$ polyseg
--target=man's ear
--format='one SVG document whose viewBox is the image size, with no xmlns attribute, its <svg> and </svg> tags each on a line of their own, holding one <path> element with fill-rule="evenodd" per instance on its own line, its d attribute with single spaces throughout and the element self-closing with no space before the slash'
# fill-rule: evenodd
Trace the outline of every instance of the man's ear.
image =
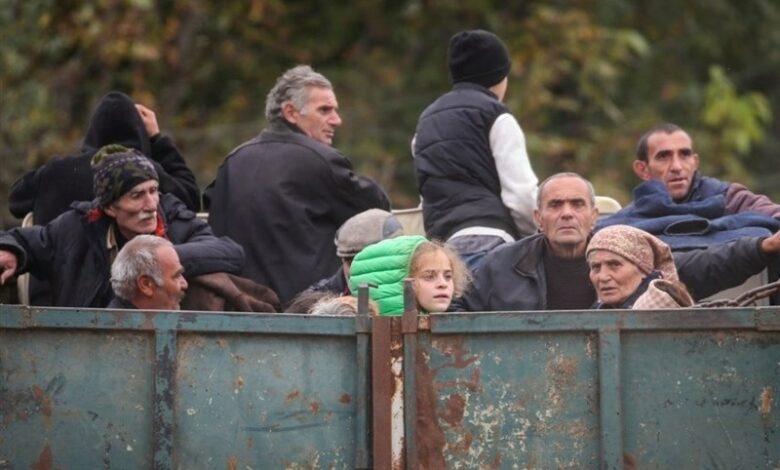
<svg viewBox="0 0 780 470">
<path fill-rule="evenodd" d="M 538 209 L 534 209 L 533 214 L 534 221 L 536 225 L 539 232 L 541 232 L 541 224 L 542 226 L 541 219 L 541 215 L 539 210 Z"/>
<path fill-rule="evenodd" d="M 636 175 L 641 179 L 646 181 L 652 179 L 649 170 L 647 162 L 638 159 L 633 162 L 633 169 Z"/>
<path fill-rule="evenodd" d="M 116 213 L 113 204 L 113 203 L 103 207 L 103 212 L 110 217 L 115 218 L 116 218 Z"/>
<path fill-rule="evenodd" d="M 150 276 L 146 275 L 142 275 L 137 278 L 136 283 L 137 291 L 142 295 L 146 297 L 151 297 L 154 295 L 156 284 Z"/>
<path fill-rule="evenodd" d="M 283 103 L 282 108 L 282 117 L 287 121 L 293 124 L 297 124 L 299 113 L 295 107 L 290 101 Z"/>
</svg>

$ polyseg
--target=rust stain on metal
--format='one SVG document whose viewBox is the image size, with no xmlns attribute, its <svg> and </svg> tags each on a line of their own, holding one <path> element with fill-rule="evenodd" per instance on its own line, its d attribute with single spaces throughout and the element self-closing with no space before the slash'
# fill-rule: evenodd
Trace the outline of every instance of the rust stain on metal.
<svg viewBox="0 0 780 470">
<path fill-rule="evenodd" d="M 51 449 L 49 445 L 47 444 L 42 451 L 37 461 L 32 464 L 32 470 L 53 470 L 53 457 Z"/>
<path fill-rule="evenodd" d="M 457 394 L 451 394 L 445 402 L 444 406 L 444 410 L 441 414 L 441 418 L 451 426 L 455 427 L 461 424 L 464 414 L 465 406 L 466 402 L 462 396 Z"/>
<path fill-rule="evenodd" d="M 420 315 L 416 318 L 418 318 L 418 327 L 417 325 L 418 330 L 430 331 L 431 327 L 431 320 L 430 315 Z"/>
<path fill-rule="evenodd" d="M 41 388 L 37 385 L 32 385 L 32 391 L 33 395 L 42 415 L 43 415 L 46 426 L 50 432 L 52 428 L 52 401 L 49 395 Z"/>
<path fill-rule="evenodd" d="M 234 456 L 229 456 L 227 460 L 227 470 L 236 470 L 238 462 L 236 457 Z"/>
<path fill-rule="evenodd" d="M 320 406 L 319 402 L 313 401 L 315 402 L 311 402 L 309 406 L 310 410 L 314 413 L 318 413 L 320 409 Z"/>
<path fill-rule="evenodd" d="M 244 380 L 242 376 L 238 376 L 233 382 L 234 390 L 238 391 L 239 390 L 243 389 L 244 385 Z"/>
<path fill-rule="evenodd" d="M 471 446 L 473 441 L 473 437 L 471 433 L 466 433 L 461 440 L 453 444 L 448 444 L 447 449 L 453 453 L 460 454 L 468 454 L 469 449 Z"/>
<path fill-rule="evenodd" d="M 216 340 L 217 345 L 221 348 L 225 348 L 228 347 L 228 341 L 222 338 L 220 338 Z"/>
<path fill-rule="evenodd" d="M 299 390 L 294 390 L 287 395 L 285 399 L 286 403 L 296 399 L 300 397 L 301 393 Z"/>
<path fill-rule="evenodd" d="M 773 395 L 773 389 L 770 387 L 765 387 L 762 391 L 760 398 L 760 403 L 758 409 L 763 418 L 767 418 L 772 411 Z"/>
<path fill-rule="evenodd" d="M 550 385 L 548 389 L 548 396 L 550 404 L 555 410 L 561 410 L 565 406 L 563 399 L 566 390 L 571 388 L 575 385 L 576 373 L 578 364 L 576 360 L 571 358 L 556 356 L 546 363 L 546 372 L 550 381 Z"/>
<path fill-rule="evenodd" d="M 635 470 L 640 467 L 638 467 L 638 460 L 633 454 L 626 452 L 623 453 L 624 470 Z"/>
<path fill-rule="evenodd" d="M 346 393 L 343 393 L 339 399 L 339 402 L 346 405 L 346 404 L 350 404 L 352 401 L 352 399 L 350 395 Z"/>
<path fill-rule="evenodd" d="M 421 348 L 416 351 L 416 367 L 415 376 L 417 387 L 417 397 L 416 401 L 417 409 L 417 445 L 418 463 L 421 468 L 438 469 L 447 467 L 444 457 L 444 450 L 446 443 L 446 439 L 437 419 L 436 410 L 436 403 L 437 391 L 435 385 L 435 372 L 429 368 L 426 356 Z"/>
</svg>

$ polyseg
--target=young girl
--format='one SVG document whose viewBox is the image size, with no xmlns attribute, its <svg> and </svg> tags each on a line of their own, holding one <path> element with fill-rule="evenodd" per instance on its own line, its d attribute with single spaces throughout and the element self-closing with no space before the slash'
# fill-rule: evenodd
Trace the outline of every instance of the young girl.
<svg viewBox="0 0 780 470">
<path fill-rule="evenodd" d="M 470 275 L 465 265 L 453 250 L 439 242 L 426 240 L 423 236 L 401 236 L 368 246 L 354 258 L 350 272 L 350 288 L 355 296 L 359 286 L 365 283 L 375 285 L 370 290 L 370 297 L 378 303 L 380 315 L 402 315 L 404 308 L 404 279 L 413 278 L 418 310 L 425 313 L 446 311 L 453 299 L 463 294 L 470 279 Z"/>
</svg>

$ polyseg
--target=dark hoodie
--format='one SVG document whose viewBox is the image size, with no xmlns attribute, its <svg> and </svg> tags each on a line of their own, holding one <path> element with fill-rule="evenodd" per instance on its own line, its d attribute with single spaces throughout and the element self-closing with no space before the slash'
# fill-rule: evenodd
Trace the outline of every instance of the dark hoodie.
<svg viewBox="0 0 780 470">
<path fill-rule="evenodd" d="M 160 180 L 160 192 L 175 194 L 190 210 L 200 211 L 200 193 L 194 175 L 170 138 L 159 134 L 150 138 L 132 99 L 124 93 L 113 91 L 102 97 L 91 118 L 82 148 L 72 156 L 52 159 L 39 168 L 31 171 L 15 182 L 9 193 L 9 210 L 16 218 L 22 218 L 32 210 L 35 224 L 44 225 L 66 211 L 74 201 L 89 201 L 94 199 L 92 173 L 89 162 L 97 150 L 106 144 L 119 144 L 136 149 L 152 159 Z"/>
</svg>

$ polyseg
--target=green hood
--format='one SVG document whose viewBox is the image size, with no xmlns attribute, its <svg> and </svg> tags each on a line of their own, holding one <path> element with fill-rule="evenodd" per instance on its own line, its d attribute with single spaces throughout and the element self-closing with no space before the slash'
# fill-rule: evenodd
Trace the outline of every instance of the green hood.
<svg viewBox="0 0 780 470">
<path fill-rule="evenodd" d="M 351 266 L 349 284 L 351 292 L 356 296 L 358 287 L 366 282 L 378 286 L 370 289 L 370 298 L 377 302 L 381 315 L 402 315 L 404 308 L 403 292 L 404 288 L 403 283 L 409 274 L 409 265 L 413 254 L 418 246 L 427 240 L 422 236 L 402 236 L 382 241 L 366 247 L 355 256 Z"/>
</svg>

